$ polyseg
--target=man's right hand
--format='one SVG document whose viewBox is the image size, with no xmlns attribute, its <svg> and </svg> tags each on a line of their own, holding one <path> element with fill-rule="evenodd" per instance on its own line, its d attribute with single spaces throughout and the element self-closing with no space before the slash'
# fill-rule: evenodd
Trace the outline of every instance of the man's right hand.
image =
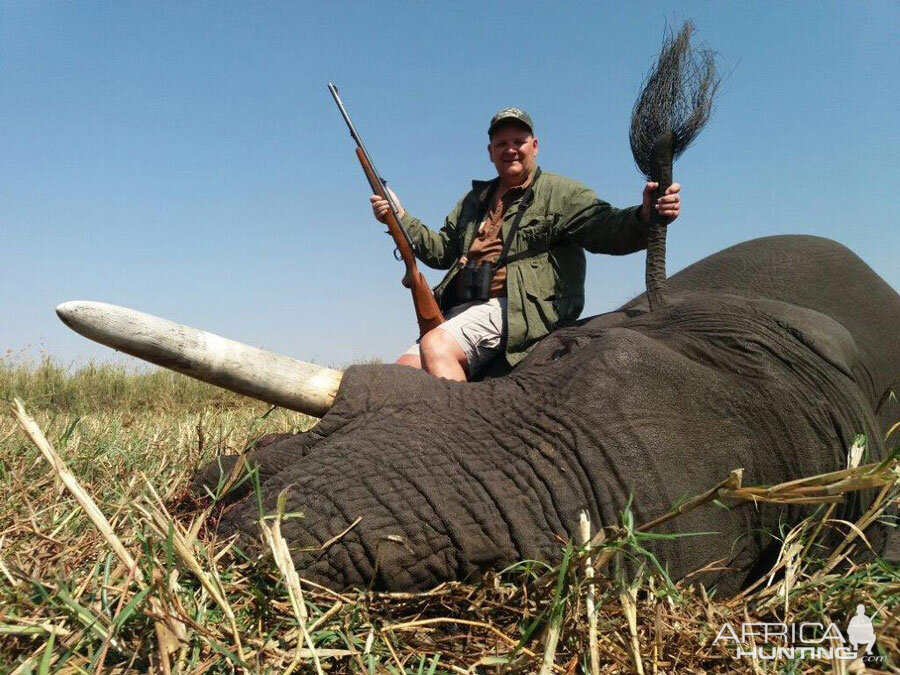
<svg viewBox="0 0 900 675">
<path fill-rule="evenodd" d="M 388 200 L 378 195 L 374 194 L 370 196 L 370 200 L 375 218 L 382 223 L 386 223 L 387 217 L 390 210 L 390 204 Z M 398 217 L 402 217 L 405 211 L 400 201 L 390 188 L 387 188 L 390 194 L 398 208 Z"/>
</svg>

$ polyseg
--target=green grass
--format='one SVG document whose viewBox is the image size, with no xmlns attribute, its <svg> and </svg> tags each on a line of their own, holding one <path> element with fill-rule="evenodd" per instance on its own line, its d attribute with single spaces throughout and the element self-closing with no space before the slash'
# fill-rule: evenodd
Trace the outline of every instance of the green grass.
<svg viewBox="0 0 900 675">
<path fill-rule="evenodd" d="M 187 533 L 203 516 L 198 510 L 173 519 L 166 509 L 179 502 L 194 471 L 216 455 L 237 452 L 264 433 L 304 431 L 314 419 L 255 402 L 166 371 L 137 371 L 114 365 L 91 365 L 73 371 L 46 359 L 36 364 L 0 360 L 0 400 L 18 396 L 134 558 L 145 580 L 138 584 L 7 411 L 0 415 L 0 672 L 123 672 L 161 667 L 156 621 L 164 616 L 183 633 L 168 656 L 172 672 L 233 672 L 236 667 L 255 672 L 316 672 L 289 590 L 299 592 L 271 560 L 248 564 L 203 526 L 196 540 Z M 516 668 L 527 673 L 539 672 L 550 634 L 559 638 L 551 658 L 558 672 L 589 672 L 583 548 L 560 543 L 564 563 L 555 568 L 524 562 L 477 584 L 447 584 L 428 594 L 338 594 L 299 582 L 309 636 L 324 672 L 439 674 Z M 898 612 L 900 608 L 900 571 L 883 560 L 855 565 L 853 548 L 841 565 L 829 571 L 824 562 L 833 551 L 815 546 L 817 519 L 788 537 L 805 548 L 795 582 L 785 597 L 777 595 L 780 581 L 739 601 L 710 599 L 700 590 L 667 582 L 643 544 L 655 535 L 640 531 L 629 510 L 590 555 L 611 562 L 595 577 L 599 645 L 604 673 L 632 671 L 636 649 L 646 672 L 753 672 L 752 663 L 739 661 L 711 642 L 723 621 L 741 622 L 745 611 L 755 621 L 835 621 L 843 627 L 858 601 L 871 608 L 887 602 L 875 625 L 884 672 L 900 663 Z M 761 663 L 762 672 L 811 672 L 830 670 L 829 663 Z M 640 577 L 627 578 L 617 560 L 645 561 Z M 896 484 L 886 498 L 896 504 Z M 635 617 L 632 641 L 628 613 Z"/>
<path fill-rule="evenodd" d="M 255 409 L 254 405 L 244 397 L 164 369 L 138 369 L 110 363 L 90 363 L 73 370 L 44 354 L 37 363 L 8 355 L 0 360 L 0 396 L 7 397 L 14 393 L 35 409 L 54 411 L 79 415 L 99 411 L 161 412 L 196 411 L 208 408 Z"/>
</svg>

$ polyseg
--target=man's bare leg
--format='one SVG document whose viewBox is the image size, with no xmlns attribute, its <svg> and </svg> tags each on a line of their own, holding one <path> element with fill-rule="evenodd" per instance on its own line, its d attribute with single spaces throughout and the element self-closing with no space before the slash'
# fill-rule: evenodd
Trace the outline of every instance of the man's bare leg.
<svg viewBox="0 0 900 675">
<path fill-rule="evenodd" d="M 422 369 L 422 363 L 421 359 L 419 355 L 411 354 L 403 354 L 397 359 L 396 363 L 400 365 L 404 365 L 418 369 Z"/>
<path fill-rule="evenodd" d="M 439 328 L 434 328 L 420 339 L 421 367 L 427 372 L 435 376 L 463 382 L 467 381 L 466 373 L 468 365 L 465 353 L 453 337 L 445 331 Z"/>
</svg>

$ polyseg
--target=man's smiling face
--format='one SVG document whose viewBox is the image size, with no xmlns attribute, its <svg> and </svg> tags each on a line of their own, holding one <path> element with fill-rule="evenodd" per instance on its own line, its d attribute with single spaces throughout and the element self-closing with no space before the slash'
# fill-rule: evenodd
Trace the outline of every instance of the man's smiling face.
<svg viewBox="0 0 900 675">
<path fill-rule="evenodd" d="M 524 125 L 516 122 L 511 122 L 498 126 L 492 134 L 488 148 L 489 156 L 502 182 L 512 186 L 524 182 L 534 165 L 538 150 L 538 141 L 531 131 Z"/>
</svg>

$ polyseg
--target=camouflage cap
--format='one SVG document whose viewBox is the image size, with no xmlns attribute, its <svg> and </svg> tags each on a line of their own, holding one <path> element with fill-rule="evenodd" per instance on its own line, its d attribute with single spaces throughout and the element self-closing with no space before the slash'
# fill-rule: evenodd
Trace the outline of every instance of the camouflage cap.
<svg viewBox="0 0 900 675">
<path fill-rule="evenodd" d="M 496 127 L 503 122 L 510 120 L 514 120 L 526 125 L 533 133 L 533 123 L 529 114 L 520 108 L 512 107 L 508 107 L 501 110 L 494 115 L 491 120 L 488 132 L 490 137 Z"/>
</svg>

